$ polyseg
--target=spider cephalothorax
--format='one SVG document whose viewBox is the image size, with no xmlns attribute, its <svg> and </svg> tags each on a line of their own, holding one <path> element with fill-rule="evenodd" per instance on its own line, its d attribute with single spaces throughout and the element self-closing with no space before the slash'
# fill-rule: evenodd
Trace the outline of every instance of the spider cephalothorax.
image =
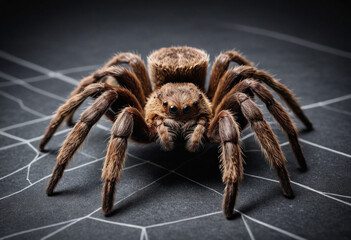
<svg viewBox="0 0 351 240">
<path fill-rule="evenodd" d="M 152 93 L 145 107 L 145 118 L 146 122 L 151 128 L 155 135 L 158 141 L 164 149 L 169 150 L 173 149 L 174 143 L 178 140 L 184 140 L 186 148 L 190 151 L 196 151 L 204 141 L 204 135 L 206 119 L 212 119 L 212 111 L 210 102 L 203 92 L 192 83 L 168 83 Z M 196 128 L 198 121 L 203 121 L 203 124 Z"/>
<path fill-rule="evenodd" d="M 273 132 L 264 119 L 261 111 L 252 99 L 254 95 L 258 96 L 287 135 L 293 152 L 301 169 L 306 169 L 306 163 L 298 139 L 297 131 L 288 113 L 274 98 L 272 94 L 262 83 L 266 84 L 279 94 L 296 116 L 311 130 L 312 125 L 304 113 L 290 90 L 267 73 L 254 68 L 251 63 L 234 51 L 229 51 L 219 55 L 213 65 L 208 89 L 205 93 L 205 81 L 208 63 L 208 56 L 205 51 L 189 47 L 171 47 L 157 50 L 148 57 L 148 63 L 151 82 L 144 63 L 139 56 L 131 53 L 122 53 L 115 56 L 103 67 L 82 80 L 77 88 L 73 91 L 70 99 L 60 107 L 50 123 L 40 144 L 40 149 L 43 149 L 64 119 L 71 125 L 73 114 L 86 98 L 91 97 L 96 98 L 95 102 L 83 113 L 64 143 L 57 158 L 57 162 L 47 189 L 47 194 L 51 195 L 62 176 L 65 168 L 88 134 L 92 126 L 105 114 L 113 123 L 110 140 L 101 177 L 105 180 L 102 209 L 106 215 L 112 211 L 115 192 L 115 184 L 119 182 L 124 162 L 128 139 L 143 143 L 158 142 L 166 150 L 173 149 L 175 142 L 181 141 L 189 151 L 197 151 L 205 141 L 219 143 L 222 151 L 220 158 L 222 169 L 223 181 L 226 185 L 223 203 L 224 214 L 228 217 L 232 217 L 239 184 L 243 177 L 243 170 L 240 145 L 241 132 L 249 123 L 268 161 L 274 168 L 279 178 L 283 193 L 287 197 L 293 196 L 288 173 L 285 166 L 286 159 Z M 229 68 L 230 61 L 241 65 L 234 68 Z M 129 64 L 131 71 L 120 65 L 124 63 Z"/>
</svg>

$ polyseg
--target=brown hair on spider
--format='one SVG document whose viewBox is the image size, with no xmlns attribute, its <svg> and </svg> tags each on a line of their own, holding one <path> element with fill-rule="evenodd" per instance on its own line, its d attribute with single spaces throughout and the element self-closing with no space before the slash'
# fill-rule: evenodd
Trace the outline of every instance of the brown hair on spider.
<svg viewBox="0 0 351 240">
<path fill-rule="evenodd" d="M 268 162 L 276 170 L 284 196 L 291 198 L 293 194 L 288 173 L 285 164 L 286 160 L 275 135 L 265 119 L 258 105 L 252 99 L 256 95 L 263 103 L 288 137 L 292 151 L 300 168 L 304 170 L 307 166 L 298 138 L 297 131 L 288 113 L 274 98 L 272 93 L 263 84 L 267 85 L 274 91 L 278 93 L 292 111 L 305 125 L 308 129 L 312 129 L 312 124 L 302 110 L 293 94 L 289 89 L 266 72 L 257 69 L 248 61 L 235 51 L 229 51 L 221 54 L 216 58 L 211 71 L 209 87 L 205 92 L 205 81 L 209 58 L 204 50 L 184 46 L 176 47 L 162 48 L 151 53 L 148 58 L 149 76 L 145 64 L 139 56 L 131 53 L 122 53 L 115 56 L 100 69 L 83 79 L 67 101 L 57 111 L 46 131 L 39 147 L 42 151 L 62 122 L 66 119 L 67 123 L 71 125 L 74 112 L 89 97 L 97 98 L 93 104 L 85 110 L 66 139 L 57 158 L 56 165 L 46 191 L 48 195 L 52 195 L 67 165 L 84 141 L 93 125 L 104 115 L 113 122 L 109 144 L 102 173 L 102 177 L 104 181 L 102 209 L 105 214 L 111 213 L 114 204 L 115 186 L 120 179 L 125 159 L 129 138 L 140 143 L 159 142 L 162 147 L 167 150 L 173 149 L 176 139 L 183 139 L 187 150 L 196 152 L 206 142 L 218 143 L 221 151 L 220 159 L 222 172 L 222 181 L 226 184 L 222 207 L 227 219 L 233 216 L 239 185 L 243 178 L 243 163 L 240 142 L 241 131 L 249 125 L 254 133 Z M 232 61 L 240 65 L 234 68 L 228 67 Z M 130 70 L 120 65 L 125 63 L 129 64 Z"/>
<path fill-rule="evenodd" d="M 150 123 L 155 116 L 159 116 L 165 118 L 173 119 L 177 121 L 184 122 L 198 117 L 201 115 L 206 116 L 212 118 L 212 113 L 211 104 L 209 100 L 200 89 L 196 87 L 193 83 L 167 83 L 153 93 L 151 95 L 145 107 L 146 121 Z"/>
</svg>

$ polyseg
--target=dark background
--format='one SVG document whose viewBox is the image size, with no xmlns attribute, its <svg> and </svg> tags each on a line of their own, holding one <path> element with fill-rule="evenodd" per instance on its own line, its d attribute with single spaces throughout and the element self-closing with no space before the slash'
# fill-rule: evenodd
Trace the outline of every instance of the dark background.
<svg viewBox="0 0 351 240">
<path fill-rule="evenodd" d="M 229 239 L 350 239 L 351 211 L 350 145 L 351 109 L 351 20 L 347 1 L 228 1 L 194 2 L 186 1 L 166 2 L 112 1 L 108 2 L 72 1 L 6 1 L 1 3 L 0 22 L 1 31 L 0 44 L 0 165 L 0 239 L 6 236 L 18 239 L 62 238 L 109 239 Z M 100 175 L 111 124 L 104 119 L 92 131 L 85 145 L 72 161 L 57 188 L 57 194 L 50 198 L 45 195 L 45 187 L 55 162 L 59 147 L 69 130 L 64 125 L 48 146 L 48 154 L 36 152 L 37 145 L 53 113 L 75 87 L 74 83 L 100 66 L 116 53 L 130 51 L 140 54 L 144 61 L 152 50 L 173 45 L 187 45 L 204 49 L 209 53 L 211 63 L 221 51 L 237 49 L 259 68 L 267 70 L 293 90 L 315 127 L 313 131 L 307 132 L 298 120 L 294 120 L 300 132 L 301 144 L 310 169 L 303 174 L 298 170 L 285 136 L 267 113 L 262 103 L 258 101 L 280 142 L 288 160 L 288 167 L 296 197 L 292 200 L 283 198 L 275 173 L 266 163 L 249 129 L 243 132 L 243 149 L 246 163 L 244 180 L 240 188 L 236 208 L 240 213 L 231 221 L 226 220 L 221 212 L 223 186 L 218 168 L 218 151 L 216 145 L 207 145 L 203 152 L 191 154 L 180 148 L 170 153 L 161 151 L 158 145 L 140 146 L 130 143 L 125 171 L 117 190 L 115 210 L 111 217 L 104 217 L 100 211 L 102 182 Z M 81 111 L 92 102 L 88 101 Z"/>
</svg>

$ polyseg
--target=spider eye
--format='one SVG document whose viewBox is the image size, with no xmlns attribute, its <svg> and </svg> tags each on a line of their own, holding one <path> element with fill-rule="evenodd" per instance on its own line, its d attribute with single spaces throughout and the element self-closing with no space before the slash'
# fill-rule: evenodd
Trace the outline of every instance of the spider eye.
<svg viewBox="0 0 351 240">
<path fill-rule="evenodd" d="M 199 95 L 200 100 L 203 96 L 200 92 Z"/>
<path fill-rule="evenodd" d="M 160 92 L 158 95 L 158 98 L 161 98 L 162 94 Z"/>
<path fill-rule="evenodd" d="M 169 110 L 171 114 L 176 114 L 178 109 L 177 108 L 177 107 L 173 105 L 171 106 L 170 106 Z"/>
<path fill-rule="evenodd" d="M 193 106 L 197 106 L 198 105 L 198 101 L 194 101 L 193 104 Z"/>
<path fill-rule="evenodd" d="M 190 113 L 191 109 L 192 108 L 188 105 L 185 105 L 183 108 L 183 113 L 186 114 Z"/>
<path fill-rule="evenodd" d="M 168 102 L 167 101 L 163 101 L 163 106 L 167 106 L 168 104 Z"/>
</svg>

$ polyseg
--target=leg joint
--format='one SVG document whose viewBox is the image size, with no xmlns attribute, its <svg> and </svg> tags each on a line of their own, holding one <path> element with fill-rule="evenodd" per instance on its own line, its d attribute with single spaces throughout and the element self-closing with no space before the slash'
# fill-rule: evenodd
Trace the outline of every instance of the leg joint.
<svg viewBox="0 0 351 240">
<path fill-rule="evenodd" d="M 127 138 L 132 134 L 133 130 L 133 125 L 134 123 L 132 113 L 131 113 L 126 110 L 123 110 L 119 115 L 115 123 L 112 128 L 112 132 L 113 136 L 123 138 Z"/>
</svg>

